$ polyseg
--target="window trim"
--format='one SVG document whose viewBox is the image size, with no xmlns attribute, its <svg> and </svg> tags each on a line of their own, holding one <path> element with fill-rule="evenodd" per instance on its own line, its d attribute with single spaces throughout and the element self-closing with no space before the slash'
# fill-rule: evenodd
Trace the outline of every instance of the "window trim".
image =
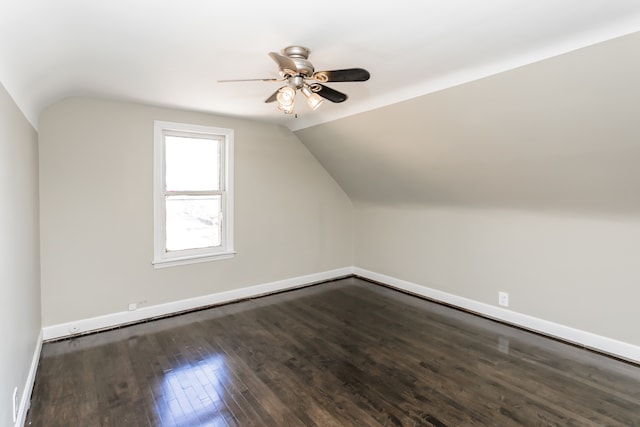
<svg viewBox="0 0 640 427">
<path fill-rule="evenodd" d="M 233 218 L 234 196 L 233 198 L 234 133 L 233 129 L 155 120 L 154 125 L 154 173 L 153 180 L 154 208 L 154 255 L 152 263 L 155 268 L 160 268 L 226 259 L 234 257 Z M 221 159 L 222 225 L 221 246 L 166 252 L 165 177 L 165 145 L 164 138 L 167 134 L 172 135 L 181 134 L 185 136 L 212 136 L 221 139 Z"/>
</svg>

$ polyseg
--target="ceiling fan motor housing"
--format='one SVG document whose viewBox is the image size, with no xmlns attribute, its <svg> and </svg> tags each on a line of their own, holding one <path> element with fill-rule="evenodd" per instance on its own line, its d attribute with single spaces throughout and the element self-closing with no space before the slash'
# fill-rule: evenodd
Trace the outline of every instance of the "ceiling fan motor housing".
<svg viewBox="0 0 640 427">
<path fill-rule="evenodd" d="M 297 75 L 299 76 L 293 76 L 288 79 L 289 85 L 291 87 L 298 89 L 302 88 L 304 85 L 304 77 Z"/>
<path fill-rule="evenodd" d="M 282 54 L 290 58 L 296 65 L 298 75 L 299 74 L 308 77 L 312 76 L 314 72 L 314 67 L 308 59 L 310 53 L 310 49 L 300 46 L 290 46 L 282 49 Z"/>
</svg>

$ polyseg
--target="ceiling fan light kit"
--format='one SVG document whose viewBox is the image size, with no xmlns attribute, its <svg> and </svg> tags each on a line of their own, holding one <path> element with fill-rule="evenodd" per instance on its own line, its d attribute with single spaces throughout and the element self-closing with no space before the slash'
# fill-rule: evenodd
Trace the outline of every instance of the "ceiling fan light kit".
<svg viewBox="0 0 640 427">
<path fill-rule="evenodd" d="M 277 63 L 280 79 L 253 79 L 231 80 L 219 80 L 219 82 L 250 81 L 269 81 L 286 82 L 286 85 L 280 88 L 264 101 L 267 103 L 278 102 L 278 109 L 289 115 L 294 112 L 295 98 L 298 90 L 302 93 L 311 109 L 315 110 L 323 103 L 325 99 L 335 103 L 340 103 L 347 100 L 347 95 L 322 84 L 328 82 L 352 82 L 367 81 L 370 77 L 369 71 L 361 68 L 355 68 L 315 72 L 314 66 L 308 59 L 310 52 L 308 48 L 300 46 L 290 46 L 283 49 L 281 54 L 270 52 L 269 56 Z"/>
<path fill-rule="evenodd" d="M 313 110 L 317 109 L 324 101 L 324 99 L 316 93 L 315 94 L 308 85 L 301 86 L 301 92 L 305 97 L 310 108 Z"/>
<path fill-rule="evenodd" d="M 289 86 L 286 86 L 279 89 L 277 93 L 276 97 L 278 104 L 278 108 L 286 114 L 290 114 L 293 112 L 295 100 L 295 89 Z"/>
</svg>

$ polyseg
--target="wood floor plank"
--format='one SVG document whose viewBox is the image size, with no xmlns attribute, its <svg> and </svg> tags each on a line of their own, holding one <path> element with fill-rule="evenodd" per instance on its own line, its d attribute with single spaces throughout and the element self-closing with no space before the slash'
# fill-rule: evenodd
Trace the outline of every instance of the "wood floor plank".
<svg viewBox="0 0 640 427">
<path fill-rule="evenodd" d="M 301 323 L 287 317 L 278 318 L 277 314 L 268 322 L 261 322 L 261 327 L 272 332 L 275 338 L 284 344 L 280 347 L 288 349 L 292 356 L 287 359 L 285 364 L 295 376 L 300 378 L 306 389 L 310 389 L 317 403 L 325 407 L 334 408 L 333 417 L 339 425 L 364 425 L 371 426 L 387 424 L 387 420 L 375 420 L 368 411 L 372 409 L 370 405 L 354 399 L 352 394 L 344 386 L 344 382 L 334 375 L 329 365 L 331 358 L 324 355 L 327 347 L 323 346 L 322 351 L 318 352 L 309 341 L 295 338 L 306 334 L 301 334 L 295 329 L 300 327 Z M 332 425 L 331 422 L 323 425 Z M 292 335 L 294 330 L 298 333 Z"/>
<path fill-rule="evenodd" d="M 415 385 L 414 368 L 404 371 L 398 368 L 399 357 L 392 360 L 374 360 L 369 354 L 381 355 L 385 351 L 385 347 L 375 340 L 373 347 L 367 348 L 368 341 L 357 328 L 350 327 L 346 328 L 341 326 L 339 322 L 321 316 L 322 311 L 316 311 L 310 306 L 295 308 L 301 313 L 306 313 L 305 322 L 321 322 L 331 326 L 324 331 L 324 337 L 328 342 L 337 344 L 332 347 L 332 352 L 341 356 L 337 359 L 341 364 L 337 370 L 341 378 L 353 391 L 371 404 L 389 421 L 396 425 L 404 425 L 412 421 L 405 419 L 413 414 L 420 414 L 420 410 L 411 404 L 417 404 L 424 408 L 423 402 L 410 402 L 406 393 Z M 467 423 L 472 422 L 481 426 L 483 421 L 481 414 L 473 414 L 473 408 L 466 408 L 465 418 Z M 441 421 L 455 425 L 461 421 L 455 411 L 450 414 L 440 413 Z M 447 401 L 449 406 L 459 406 L 456 399 L 444 395 L 440 397 Z M 392 402 L 399 402 L 401 411 L 394 411 Z M 429 392 L 432 399 L 440 392 L 431 388 Z M 351 361 L 345 370 L 343 365 L 345 359 Z M 327 345 L 323 342 L 319 342 L 317 350 Z M 355 371 L 358 375 L 352 376 L 348 375 Z M 365 377 L 366 383 L 360 379 Z"/>
<path fill-rule="evenodd" d="M 26 424 L 33 426 L 159 426 L 192 427 L 317 426 L 640 426 L 640 367 L 437 304 L 353 277 L 296 290 L 43 345 Z"/>
<path fill-rule="evenodd" d="M 261 366 L 268 377 L 268 383 L 284 401 L 296 401 L 298 410 L 296 414 L 305 425 L 330 426 L 339 426 L 345 424 L 337 419 L 335 415 L 325 409 L 327 402 L 325 393 L 299 393 L 298 390 L 313 387 L 311 383 L 305 381 L 296 368 L 295 361 L 300 354 L 292 345 L 286 345 L 286 335 L 270 329 L 268 324 L 261 324 L 259 317 L 251 320 L 260 324 L 261 333 L 259 338 L 255 336 L 239 348 L 239 355 L 244 359 L 250 361 L 252 366 Z M 260 345 L 264 348 L 269 348 L 268 352 L 255 352 L 254 349 Z M 274 348 L 270 343 L 276 341 L 284 344 Z M 236 319 L 236 323 L 242 325 L 242 319 Z M 283 371 L 288 375 L 281 375 Z M 245 323 L 246 328 L 251 326 Z"/>
</svg>

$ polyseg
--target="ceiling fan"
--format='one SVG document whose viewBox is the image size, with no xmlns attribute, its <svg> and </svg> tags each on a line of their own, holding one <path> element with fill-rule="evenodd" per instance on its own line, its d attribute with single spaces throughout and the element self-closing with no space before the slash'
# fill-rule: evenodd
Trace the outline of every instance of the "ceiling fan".
<svg viewBox="0 0 640 427">
<path fill-rule="evenodd" d="M 268 55 L 277 63 L 280 78 L 221 80 L 217 82 L 264 81 L 285 82 L 285 85 L 281 87 L 265 100 L 265 103 L 278 102 L 278 108 L 286 114 L 292 114 L 294 111 L 295 97 L 298 90 L 304 95 L 310 108 L 314 110 L 320 106 L 325 99 L 335 103 L 341 103 L 348 99 L 347 95 L 322 84 L 329 82 L 353 82 L 366 81 L 370 78 L 370 74 L 367 70 L 360 68 L 354 68 L 326 71 L 315 71 L 314 67 L 308 59 L 310 52 L 308 48 L 300 46 L 290 46 L 282 49 L 282 55 L 271 51 Z"/>
</svg>

